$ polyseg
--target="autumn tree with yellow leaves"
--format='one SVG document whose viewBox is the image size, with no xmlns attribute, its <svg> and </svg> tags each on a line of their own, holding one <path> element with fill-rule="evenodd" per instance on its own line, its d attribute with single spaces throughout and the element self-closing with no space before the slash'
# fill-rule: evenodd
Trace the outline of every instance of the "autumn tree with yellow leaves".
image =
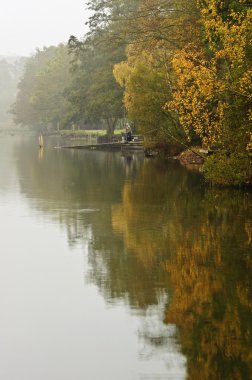
<svg viewBox="0 0 252 380">
<path fill-rule="evenodd" d="M 141 133 L 147 138 L 168 144 L 174 144 L 173 136 L 184 142 L 185 133 L 179 122 L 178 118 L 165 109 L 165 105 L 172 97 L 174 82 L 174 71 L 171 64 L 171 58 L 175 51 L 181 48 L 188 42 L 199 38 L 199 33 L 194 30 L 200 17 L 193 0 L 187 1 L 181 0 L 177 1 L 151 0 L 145 1 L 141 0 L 138 9 L 127 23 L 127 31 L 129 35 L 129 42 L 127 48 L 127 60 L 115 65 L 114 74 L 118 82 L 124 89 L 124 104 L 130 118 Z"/>
<path fill-rule="evenodd" d="M 192 132 L 196 132 L 206 146 L 217 149 L 218 153 L 209 158 L 205 165 L 205 175 L 209 180 L 222 185 L 238 185 L 252 183 L 251 156 L 251 123 L 252 77 L 251 62 L 252 58 L 251 43 L 252 15 L 251 1 L 242 1 L 198 0 L 197 5 L 201 13 L 202 36 L 200 44 L 189 44 L 182 49 L 177 51 L 172 58 L 172 64 L 176 77 L 176 88 L 174 92 L 172 101 L 167 101 L 166 108 L 170 111 L 176 113 L 189 138 Z"/>
<path fill-rule="evenodd" d="M 130 117 L 145 136 L 169 142 L 171 137 L 178 137 L 184 143 L 183 133 L 187 136 L 187 144 L 194 142 L 196 136 L 203 145 L 219 152 L 206 161 L 205 174 L 209 181 L 224 185 L 237 185 L 252 183 L 251 160 L 252 147 L 251 124 L 252 119 L 251 100 L 252 77 L 251 62 L 251 45 L 252 13 L 250 0 L 196 0 L 184 1 L 142 0 L 134 14 L 127 21 L 124 32 L 128 30 L 129 36 L 126 61 L 115 65 L 114 74 L 117 80 L 124 88 L 124 103 Z"/>
</svg>

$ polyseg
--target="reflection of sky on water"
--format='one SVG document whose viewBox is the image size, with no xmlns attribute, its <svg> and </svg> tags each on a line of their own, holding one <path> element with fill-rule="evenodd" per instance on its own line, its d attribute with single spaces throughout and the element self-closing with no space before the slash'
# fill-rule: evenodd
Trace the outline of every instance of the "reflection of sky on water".
<svg viewBox="0 0 252 380">
<path fill-rule="evenodd" d="M 5 193 L 12 191 L 18 186 L 18 182 L 15 163 L 15 158 L 13 157 L 15 148 L 15 144 L 13 143 L 13 139 L 9 138 L 4 138 L 0 136 L 0 144 L 1 142 L 0 151 L 0 193 L 3 198 Z"/>
</svg>

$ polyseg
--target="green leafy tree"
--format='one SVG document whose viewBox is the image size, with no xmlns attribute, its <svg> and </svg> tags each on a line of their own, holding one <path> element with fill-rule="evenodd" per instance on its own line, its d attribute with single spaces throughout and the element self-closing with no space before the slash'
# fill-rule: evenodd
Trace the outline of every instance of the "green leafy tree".
<svg viewBox="0 0 252 380">
<path fill-rule="evenodd" d="M 98 123 L 106 128 L 108 136 L 112 136 L 118 120 L 123 117 L 124 112 L 122 99 L 123 95 L 123 91 L 116 81 L 113 75 L 113 65 L 121 61 L 124 56 L 124 50 L 122 45 L 117 46 L 116 48 L 107 46 L 105 35 L 109 32 L 105 31 L 104 32 L 88 38 L 82 43 L 72 36 L 69 41 L 70 50 L 74 55 L 74 59 L 72 63 L 72 70 L 73 80 L 72 85 L 69 89 L 69 99 L 74 107 L 76 107 L 77 114 L 77 118 L 86 122 L 93 123 Z"/>
<path fill-rule="evenodd" d="M 71 79 L 70 70 L 70 58 L 68 54 L 68 48 L 62 44 L 57 47 L 44 48 L 43 50 L 37 50 L 36 54 L 29 59 L 26 65 L 24 74 L 18 86 L 19 90 L 15 103 L 12 108 L 16 123 L 37 128 L 62 128 L 70 122 L 73 116 L 73 109 L 71 108 L 66 96 L 66 90 L 70 83 Z"/>
</svg>

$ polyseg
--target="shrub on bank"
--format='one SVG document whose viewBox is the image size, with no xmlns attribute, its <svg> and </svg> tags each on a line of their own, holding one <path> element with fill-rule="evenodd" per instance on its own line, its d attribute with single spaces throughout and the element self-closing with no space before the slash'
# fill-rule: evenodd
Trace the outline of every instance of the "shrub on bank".
<svg viewBox="0 0 252 380">
<path fill-rule="evenodd" d="M 205 163 L 203 169 L 206 180 L 211 183 L 221 186 L 237 186 L 252 185 L 252 159 L 248 154 L 244 153 L 233 153 L 229 155 L 225 152 L 218 152 L 208 158 Z"/>
</svg>

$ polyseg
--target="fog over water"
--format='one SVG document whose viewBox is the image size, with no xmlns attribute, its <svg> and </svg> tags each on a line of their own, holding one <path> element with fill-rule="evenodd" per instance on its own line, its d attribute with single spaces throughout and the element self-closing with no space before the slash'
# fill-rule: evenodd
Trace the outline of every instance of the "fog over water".
<svg viewBox="0 0 252 380">
<path fill-rule="evenodd" d="M 81 38 L 87 30 L 85 23 L 87 21 L 89 13 L 86 8 L 86 0 L 75 0 L 64 2 L 57 0 L 50 1 L 48 0 L 41 1 L 33 0 L 12 0 L 10 1 L 1 3 L 0 16 L 0 56 L 12 55 L 23 56 L 29 56 L 38 48 L 43 48 L 43 46 L 57 45 L 62 42 L 66 42 L 71 34 Z"/>
</svg>

